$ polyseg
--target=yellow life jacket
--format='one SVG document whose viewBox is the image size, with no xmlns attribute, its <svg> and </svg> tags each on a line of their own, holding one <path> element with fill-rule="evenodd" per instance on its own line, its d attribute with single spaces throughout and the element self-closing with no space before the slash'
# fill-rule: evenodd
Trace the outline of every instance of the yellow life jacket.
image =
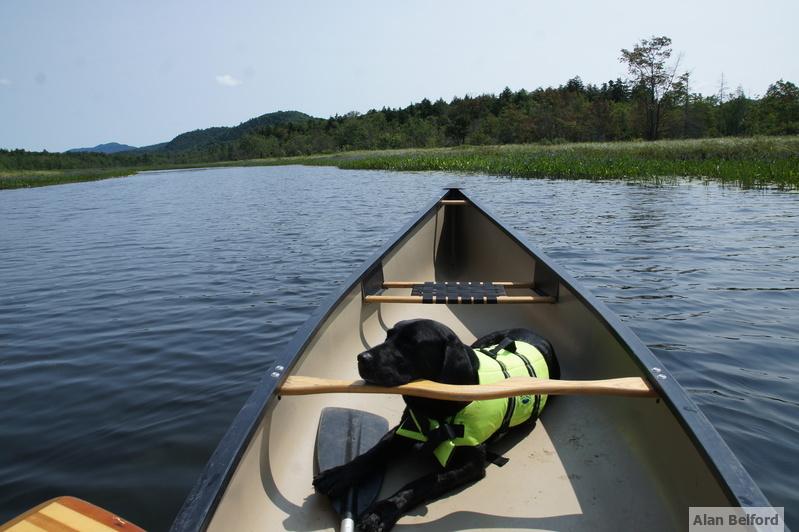
<svg viewBox="0 0 799 532">
<path fill-rule="evenodd" d="M 508 428 L 516 426 L 530 419 L 537 419 L 547 400 L 547 395 L 524 395 L 508 398 L 474 401 L 443 422 L 421 416 L 407 408 L 396 434 L 419 441 L 436 444 L 433 452 L 442 466 L 446 465 L 453 450 L 458 446 L 475 446 L 485 442 L 494 436 L 501 436 Z M 478 373 L 479 384 L 490 384 L 510 377 L 527 376 L 549 379 L 549 371 L 545 358 L 535 346 L 519 341 L 507 341 L 495 346 L 474 350 L 479 362 Z"/>
</svg>

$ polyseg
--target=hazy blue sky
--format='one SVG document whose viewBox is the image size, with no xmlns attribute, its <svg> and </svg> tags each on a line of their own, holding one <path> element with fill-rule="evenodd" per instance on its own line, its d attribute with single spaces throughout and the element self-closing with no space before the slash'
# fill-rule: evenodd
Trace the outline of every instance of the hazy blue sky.
<svg viewBox="0 0 799 532">
<path fill-rule="evenodd" d="M 218 1 L 0 0 L 0 147 L 57 150 L 114 141 L 140 146 L 165 141 L 184 131 L 216 125 L 231 125 L 274 110 L 300 110 L 319 117 L 386 106 L 399 107 L 423 99 L 501 91 L 506 85 L 514 89 L 558 85 L 578 74 L 587 82 L 599 83 L 626 73 L 618 61 L 619 50 L 655 33 L 671 36 L 675 51 L 684 51 L 683 65 L 693 73 L 693 90 L 715 94 L 722 71 L 732 89 L 740 84 L 748 94 L 761 94 L 778 78 L 799 82 L 799 0 L 751 2 L 738 0 L 645 2 L 641 0 L 545 2 L 541 0 L 476 2 L 458 1 L 304 1 L 280 2 L 245 0 Z"/>
</svg>

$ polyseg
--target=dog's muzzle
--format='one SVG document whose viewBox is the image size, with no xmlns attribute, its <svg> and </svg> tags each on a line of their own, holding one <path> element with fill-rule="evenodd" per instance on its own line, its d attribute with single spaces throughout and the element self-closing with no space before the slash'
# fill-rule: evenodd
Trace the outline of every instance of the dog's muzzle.
<svg viewBox="0 0 799 532">
<path fill-rule="evenodd" d="M 369 380 L 370 376 L 372 376 L 372 372 L 374 364 L 374 355 L 368 351 L 362 353 L 357 356 L 358 366 L 358 371 L 362 378 Z"/>
</svg>

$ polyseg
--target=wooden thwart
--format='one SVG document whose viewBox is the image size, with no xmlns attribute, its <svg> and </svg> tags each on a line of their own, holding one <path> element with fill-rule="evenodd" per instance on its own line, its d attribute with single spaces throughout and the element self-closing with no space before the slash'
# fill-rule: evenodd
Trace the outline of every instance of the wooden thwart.
<svg viewBox="0 0 799 532">
<path fill-rule="evenodd" d="M 443 205 L 467 205 L 467 201 L 465 200 L 442 200 L 439 202 Z"/>
<path fill-rule="evenodd" d="M 643 397 L 658 397 L 656 392 L 642 377 L 628 377 L 602 380 L 580 381 L 537 379 L 530 377 L 514 377 L 491 384 L 475 385 L 450 385 L 427 380 L 421 380 L 394 387 L 385 387 L 368 384 L 361 380 L 350 381 L 301 376 L 289 376 L 280 389 L 279 395 L 306 395 L 328 393 L 357 393 L 405 395 L 432 399 L 464 401 L 504 398 L 532 394 L 563 395 L 601 395 Z"/>
<path fill-rule="evenodd" d="M 364 301 L 368 303 L 423 303 L 423 296 L 401 295 L 368 295 L 364 297 Z M 498 304 L 523 304 L 546 303 L 556 303 L 556 298 L 549 296 L 498 296 L 496 299 Z M 464 298 L 449 298 L 448 303 L 458 304 Z M 469 303 L 467 299 L 464 303 Z"/>
</svg>

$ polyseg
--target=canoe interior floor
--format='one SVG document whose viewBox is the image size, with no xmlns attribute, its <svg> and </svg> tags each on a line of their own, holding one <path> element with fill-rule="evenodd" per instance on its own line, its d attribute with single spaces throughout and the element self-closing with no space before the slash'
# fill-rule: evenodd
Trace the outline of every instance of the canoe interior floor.
<svg viewBox="0 0 799 532">
<path fill-rule="evenodd" d="M 483 480 L 431 503 L 419 507 L 398 522 L 398 531 L 404 525 L 412 525 L 415 530 L 537 530 L 606 530 L 612 522 L 614 528 L 629 525 L 631 529 L 658 529 L 657 522 L 665 530 L 679 528 L 660 499 L 649 473 L 630 454 L 634 450 L 619 440 L 624 436 L 603 424 L 603 409 L 590 407 L 589 401 L 601 401 L 609 398 L 558 397 L 550 404 L 535 428 L 527 433 L 512 432 L 492 448 L 510 460 L 503 468 L 490 464 Z M 292 445 L 298 459 L 288 464 L 271 460 L 262 461 L 268 467 L 261 471 L 263 487 L 274 503 L 277 498 L 281 501 L 279 520 L 287 530 L 335 530 L 337 519 L 325 497 L 314 494 L 310 485 L 313 444 L 318 416 L 311 414 L 331 405 L 368 410 L 387 416 L 391 424 L 398 422 L 402 409 L 401 398 L 391 398 L 392 406 L 379 399 L 340 396 L 323 402 L 314 397 L 283 398 L 280 409 L 293 418 L 292 431 L 300 431 Z M 436 467 L 429 457 L 417 457 L 411 460 L 403 459 L 391 465 L 379 497 L 389 496 L 404 484 L 421 476 Z M 270 436 L 273 445 L 261 449 L 266 454 L 284 454 L 283 443 Z"/>
<path fill-rule="evenodd" d="M 503 467 L 489 464 L 486 479 L 418 508 L 400 520 L 397 529 L 411 524 L 415 530 L 517 530 L 521 529 L 596 530 L 625 529 L 672 530 L 683 526 L 681 493 L 705 493 L 706 472 L 698 476 L 694 486 L 683 485 L 686 471 L 698 463 L 684 441 L 660 443 L 664 435 L 678 429 L 663 405 L 653 399 L 567 396 L 552 398 L 535 429 L 525 436 L 513 431 L 495 448 L 511 461 Z M 324 407 L 335 406 L 359 409 L 382 415 L 394 426 L 401 416 L 405 404 L 399 396 L 331 394 L 285 397 L 271 406 L 245 454 L 211 523 L 211 530 L 251 529 L 260 530 L 273 529 L 278 523 L 288 531 L 336 530 L 337 520 L 326 498 L 315 494 L 312 487 L 314 446 L 319 415 Z M 529 318 L 507 308 L 516 305 L 492 305 L 490 312 L 474 310 L 474 306 L 418 305 L 382 305 L 380 312 L 362 308 L 359 293 L 354 293 L 331 320 L 349 322 L 353 326 L 324 326 L 294 369 L 295 374 L 346 379 L 357 378 L 355 355 L 366 347 L 382 342 L 388 325 L 407 317 L 429 317 L 449 324 L 467 344 L 485 332 L 516 326 Z M 380 497 L 388 496 L 405 483 L 422 475 L 433 464 L 428 457 L 409 466 L 405 461 L 398 462 L 388 473 Z M 563 378 L 584 378 L 583 371 L 592 364 L 574 364 L 564 355 Z M 566 355 L 571 347 L 568 337 L 552 342 Z M 652 458 L 656 445 L 664 445 L 670 454 Z M 671 469 L 669 461 L 676 458 L 684 462 Z M 703 502 L 722 503 L 713 495 Z M 620 368 L 605 364 L 613 372 Z"/>
</svg>

